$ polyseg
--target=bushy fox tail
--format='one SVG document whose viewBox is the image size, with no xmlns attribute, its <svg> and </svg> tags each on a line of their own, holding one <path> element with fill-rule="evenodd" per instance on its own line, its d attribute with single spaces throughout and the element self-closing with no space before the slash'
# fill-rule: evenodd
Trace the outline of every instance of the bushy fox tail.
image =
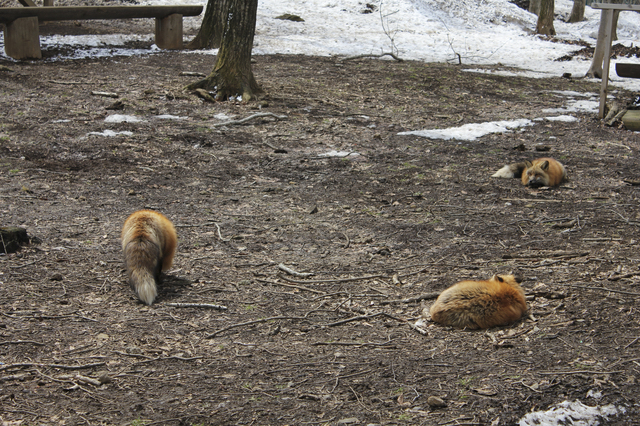
<svg viewBox="0 0 640 426">
<path fill-rule="evenodd" d="M 528 167 L 527 162 L 519 162 L 515 163 L 506 165 L 492 175 L 492 177 L 501 178 L 520 178 L 524 170 Z"/>
<path fill-rule="evenodd" d="M 122 232 L 122 244 L 130 286 L 140 300 L 149 305 L 153 304 L 158 292 L 157 286 L 160 276 L 160 272 L 167 270 L 171 267 L 177 244 L 177 237 L 175 229 L 170 220 L 160 213 L 152 210 L 141 210 L 132 214 L 125 222 Z"/>
<path fill-rule="evenodd" d="M 157 287 L 156 283 L 159 278 L 161 267 L 161 254 L 159 246 L 151 241 L 139 238 L 129 242 L 125 247 L 124 251 L 126 266 L 129 277 L 129 284 L 140 300 L 151 306 L 157 295 Z"/>
</svg>

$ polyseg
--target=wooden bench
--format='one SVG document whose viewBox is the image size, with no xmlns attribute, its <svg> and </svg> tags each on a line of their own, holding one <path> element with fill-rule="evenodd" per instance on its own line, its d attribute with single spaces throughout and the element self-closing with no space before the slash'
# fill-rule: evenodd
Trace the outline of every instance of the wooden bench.
<svg viewBox="0 0 640 426">
<path fill-rule="evenodd" d="M 43 7 L 0 7 L 0 23 L 5 25 L 4 34 L 5 53 L 12 58 L 20 60 L 27 59 L 41 59 L 41 54 L 39 36 L 39 22 L 46 21 L 77 20 L 156 18 L 155 39 L 157 46 L 163 49 L 183 49 L 183 41 L 182 16 L 197 16 L 202 12 L 203 6 L 45 6 Z"/>
<path fill-rule="evenodd" d="M 604 48 L 604 59 L 602 71 L 602 75 L 600 95 L 599 118 L 604 118 L 604 114 L 606 103 L 609 73 L 612 40 L 615 28 L 613 24 L 614 20 L 614 13 L 619 13 L 623 11 L 640 11 L 640 5 L 605 3 L 592 3 L 591 7 L 595 9 L 601 9 L 601 23 L 605 23 Z"/>
</svg>

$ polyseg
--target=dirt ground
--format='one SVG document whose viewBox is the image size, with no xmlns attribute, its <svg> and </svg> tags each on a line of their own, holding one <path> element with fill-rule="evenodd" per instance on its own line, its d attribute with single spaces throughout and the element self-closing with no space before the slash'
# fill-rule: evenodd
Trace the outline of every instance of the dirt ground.
<svg viewBox="0 0 640 426">
<path fill-rule="evenodd" d="M 68 425 L 339 425 L 512 425 L 530 411 L 545 410 L 565 400 L 596 406 L 615 405 L 620 412 L 600 424 L 639 424 L 640 314 L 638 133 L 604 125 L 591 113 L 570 113 L 580 121 L 539 120 L 515 131 L 484 136 L 472 142 L 399 135 L 401 131 L 452 127 L 472 123 L 561 115 L 544 109 L 561 108 L 573 98 L 597 100 L 598 84 L 571 78 L 531 79 L 465 71 L 466 66 L 297 56 L 256 56 L 253 71 L 268 95 L 262 103 L 206 103 L 181 88 L 198 78 L 180 73 L 211 71 L 213 57 L 179 52 L 162 52 L 139 57 L 117 57 L 101 60 L 0 62 L 0 126 L 0 226 L 24 226 L 35 242 L 16 253 L 0 256 L 0 419 L 3 425 L 63 424 Z M 510 327 L 465 332 L 418 320 L 436 294 L 459 280 L 515 271 L 521 272 L 532 316 Z M 174 266 L 164 277 L 157 302 L 151 308 L 139 303 L 127 285 L 118 234 L 127 215 L 140 208 L 156 208 L 174 221 L 180 238 Z M 527 189 L 515 179 L 492 179 L 491 174 L 505 163 L 549 154 L 567 165 L 570 181 L 557 188 Z M 110 123 L 104 119 L 114 113 L 137 117 L 139 122 Z M 257 113 L 273 113 L 241 124 L 219 125 L 231 118 L 241 119 Z M 323 155 L 332 151 L 352 153 L 342 159 Z M 633 95 L 620 90 L 615 96 L 626 102 Z M 292 275 L 279 266 L 314 275 Z M 91 93 L 115 92 L 117 99 Z"/>
</svg>

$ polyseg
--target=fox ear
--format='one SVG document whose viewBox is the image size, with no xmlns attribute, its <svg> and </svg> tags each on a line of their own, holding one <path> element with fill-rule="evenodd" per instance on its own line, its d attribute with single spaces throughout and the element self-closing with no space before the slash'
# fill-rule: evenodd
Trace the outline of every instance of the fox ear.
<svg viewBox="0 0 640 426">
<path fill-rule="evenodd" d="M 533 167 L 533 165 L 531 161 L 525 161 L 524 164 L 525 164 L 525 168 L 527 169 Z"/>
<path fill-rule="evenodd" d="M 504 279 L 500 276 L 496 274 L 496 275 L 493 276 L 493 280 L 494 279 L 500 282 L 504 282 Z"/>
<path fill-rule="evenodd" d="M 547 160 L 545 160 L 540 166 L 541 169 L 545 171 L 547 171 L 549 167 L 549 161 Z"/>
</svg>

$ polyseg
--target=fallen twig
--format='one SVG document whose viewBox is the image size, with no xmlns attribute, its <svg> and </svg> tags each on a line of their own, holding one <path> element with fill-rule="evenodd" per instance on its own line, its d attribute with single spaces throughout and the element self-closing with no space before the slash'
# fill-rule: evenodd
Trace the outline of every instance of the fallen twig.
<svg viewBox="0 0 640 426">
<path fill-rule="evenodd" d="M 382 315 L 386 315 L 385 314 L 384 312 L 379 312 L 377 313 L 368 315 L 364 315 L 353 317 L 343 320 L 332 323 L 327 324 L 323 325 L 327 327 L 332 327 L 342 325 L 350 322 L 369 319 L 372 318 Z"/>
<path fill-rule="evenodd" d="M 232 120 L 220 123 L 213 124 L 213 127 L 219 127 L 229 125 L 239 125 L 256 118 L 267 117 L 273 117 L 281 120 L 289 117 L 285 115 L 279 115 L 268 112 L 265 113 L 257 113 L 239 120 Z"/>
<path fill-rule="evenodd" d="M 201 303 L 167 303 L 166 305 L 168 306 L 182 308 L 207 308 L 221 310 L 225 310 L 229 309 L 226 306 L 213 304 Z"/>
<path fill-rule="evenodd" d="M 0 345 L 15 344 L 31 344 L 39 346 L 43 346 L 46 344 L 42 343 L 33 341 L 17 340 L 18 341 L 8 341 L 0 342 Z"/>
<path fill-rule="evenodd" d="M 602 287 L 582 286 L 578 285 L 563 283 L 553 283 L 557 285 L 567 286 L 585 289 L 591 290 L 595 290 L 607 292 L 611 292 L 616 293 L 629 295 L 636 296 L 640 297 L 640 293 L 626 291 L 613 289 Z"/>
<path fill-rule="evenodd" d="M 440 293 L 428 293 L 420 295 L 403 299 L 388 300 L 379 302 L 380 305 L 385 305 L 395 303 L 409 303 L 418 302 L 424 300 L 436 299 Z"/>
<path fill-rule="evenodd" d="M 261 279 L 256 279 L 256 281 L 276 285 L 278 285 L 291 288 L 295 288 L 301 290 L 307 291 L 318 294 L 322 295 L 326 295 L 326 292 L 309 288 L 307 287 L 290 284 L 281 283 L 279 282 Z"/>
<path fill-rule="evenodd" d="M 502 198 L 499 200 L 506 201 L 511 201 L 532 202 L 548 202 L 552 203 L 557 202 L 564 202 L 563 200 L 551 199 L 534 199 L 514 198 Z"/>
<path fill-rule="evenodd" d="M 300 284 L 304 284 L 327 283 L 335 283 L 346 282 L 379 278 L 384 277 L 383 273 L 382 274 L 374 275 L 357 277 L 349 278 L 335 279 L 313 280 L 303 280 L 305 281 L 294 280 L 281 275 L 279 277 L 288 281 Z"/>
<path fill-rule="evenodd" d="M 93 91 L 92 90 L 91 95 L 97 96 L 114 98 L 118 98 L 120 96 L 116 93 L 108 92 Z"/>
<path fill-rule="evenodd" d="M 107 363 L 104 362 L 98 362 L 100 363 L 95 363 L 76 366 L 63 365 L 57 364 L 28 363 L 11 364 L 1 367 L 0 366 L 0 371 L 13 368 L 30 367 L 45 367 L 62 369 L 71 370 L 75 370 L 91 368 L 103 366 Z"/>
<path fill-rule="evenodd" d="M 302 320 L 307 319 L 307 316 L 302 317 L 284 316 L 273 316 L 275 317 L 261 318 L 263 319 L 254 320 L 242 323 L 235 324 L 216 331 L 206 336 L 205 335 L 205 339 L 209 339 L 214 337 L 219 334 L 229 330 L 235 328 L 266 322 L 276 320 Z"/>
<path fill-rule="evenodd" d="M 136 364 L 140 364 L 152 362 L 156 361 L 167 360 L 175 359 L 184 361 L 188 361 L 200 359 L 204 358 L 202 356 L 192 357 L 191 357 L 170 356 L 166 357 L 161 357 L 153 358 L 133 363 Z"/>
<path fill-rule="evenodd" d="M 17 381 L 23 380 L 29 376 L 31 375 L 28 373 L 22 373 L 18 374 L 5 376 L 0 377 L 0 382 L 6 381 L 10 381 L 19 380 Z"/>
<path fill-rule="evenodd" d="M 280 263 L 277 268 L 291 275 L 302 278 L 312 276 L 315 274 L 311 273 L 304 273 L 298 272 L 288 267 L 282 263 Z"/>
<path fill-rule="evenodd" d="M 100 380 L 85 376 L 83 376 L 78 374 L 76 375 L 67 375 L 59 376 L 58 378 L 62 380 L 77 380 L 84 383 L 90 384 L 96 386 L 100 386 L 103 384 Z"/>
<path fill-rule="evenodd" d="M 220 226 L 216 223 L 214 221 L 214 225 L 215 225 L 217 229 L 218 235 L 221 241 L 226 242 L 230 241 L 230 239 L 226 239 L 222 237 L 221 232 Z"/>
<path fill-rule="evenodd" d="M 599 371 L 579 370 L 575 370 L 573 371 L 568 371 L 546 372 L 538 372 L 538 374 L 543 375 L 550 375 L 571 374 L 612 374 L 623 373 L 624 371 L 625 370 L 611 371 Z"/>
<path fill-rule="evenodd" d="M 384 346 L 391 343 L 396 339 L 392 339 L 385 342 L 380 343 L 370 342 L 359 343 L 355 342 L 317 342 L 311 343 L 311 346 L 329 346 L 333 345 L 342 346 Z"/>
</svg>

